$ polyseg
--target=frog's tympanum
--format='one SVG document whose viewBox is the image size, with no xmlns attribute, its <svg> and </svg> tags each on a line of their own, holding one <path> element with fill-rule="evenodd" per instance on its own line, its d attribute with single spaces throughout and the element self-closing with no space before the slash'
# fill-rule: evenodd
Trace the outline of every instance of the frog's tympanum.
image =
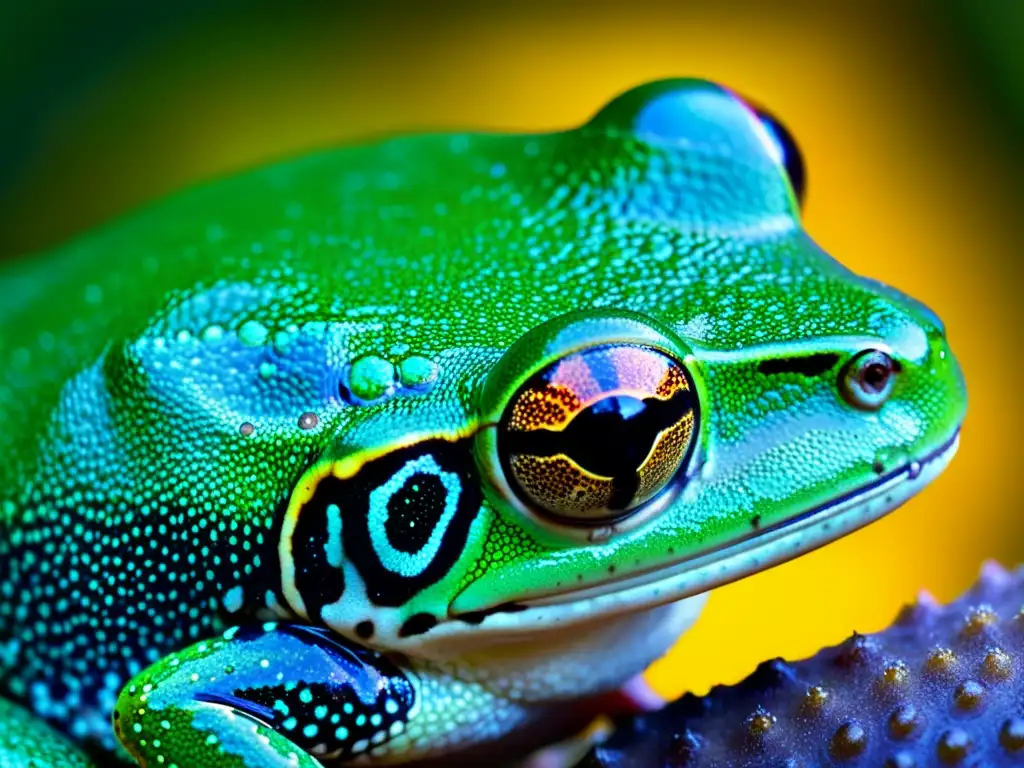
<svg viewBox="0 0 1024 768">
<path fill-rule="evenodd" d="M 10 263 L 0 271 L 0 650 L 0 763 L 32 749 L 36 766 L 83 764 L 72 743 L 105 760 L 122 746 L 143 765 L 214 768 L 405 762 L 477 750 L 505 756 L 549 733 L 585 700 L 616 689 L 663 653 L 695 618 L 706 590 L 816 548 L 889 512 L 933 479 L 954 454 L 966 402 L 963 381 L 936 315 L 898 291 L 850 273 L 821 250 L 800 226 L 803 165 L 782 125 L 712 83 L 674 79 L 628 91 L 578 129 L 543 135 L 421 135 L 317 154 L 189 190 L 44 255 Z M 48 722 L 55 729 L 50 756 L 38 750 Z"/>
</svg>

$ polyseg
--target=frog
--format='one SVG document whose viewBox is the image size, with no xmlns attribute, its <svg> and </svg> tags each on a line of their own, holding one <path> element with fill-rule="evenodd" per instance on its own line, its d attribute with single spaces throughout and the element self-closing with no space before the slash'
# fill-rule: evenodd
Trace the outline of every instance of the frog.
<svg viewBox="0 0 1024 768">
<path fill-rule="evenodd" d="M 693 624 L 709 591 L 832 542 L 896 509 L 939 475 L 957 451 L 967 400 L 964 378 L 937 314 L 904 292 L 850 272 L 817 244 L 803 227 L 804 160 L 780 120 L 725 86 L 679 77 L 640 85 L 615 97 L 580 127 L 555 132 L 412 134 L 316 152 L 189 188 L 46 252 L 0 266 L 0 697 L 0 762 L 25 764 L 18 735 L 31 724 L 33 766 L 132 761 L 144 766 L 215 768 L 503 761 L 580 728 L 579 713 L 631 683 Z M 40 751 L 42 728 L 54 733 L 51 751 Z"/>
</svg>

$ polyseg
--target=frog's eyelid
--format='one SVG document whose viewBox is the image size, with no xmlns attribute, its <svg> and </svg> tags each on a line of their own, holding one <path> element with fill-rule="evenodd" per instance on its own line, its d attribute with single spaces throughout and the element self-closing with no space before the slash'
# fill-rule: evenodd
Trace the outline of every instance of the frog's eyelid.
<svg viewBox="0 0 1024 768">
<path fill-rule="evenodd" d="M 788 373 L 796 373 L 808 377 L 819 376 L 832 370 L 840 360 L 840 355 L 832 352 L 826 353 L 813 353 L 799 356 L 765 359 L 758 364 L 758 373 L 769 375 Z"/>
</svg>

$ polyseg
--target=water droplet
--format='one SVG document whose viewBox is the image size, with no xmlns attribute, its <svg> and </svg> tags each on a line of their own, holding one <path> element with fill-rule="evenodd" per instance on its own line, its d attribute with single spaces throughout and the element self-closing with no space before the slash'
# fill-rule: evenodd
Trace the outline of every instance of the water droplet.
<svg viewBox="0 0 1024 768">
<path fill-rule="evenodd" d="M 262 362 L 259 367 L 259 376 L 266 381 L 273 377 L 277 370 L 276 365 L 268 362 Z"/>
<path fill-rule="evenodd" d="M 298 418 L 298 426 L 304 430 L 309 430 L 314 428 L 318 425 L 319 421 L 317 414 L 310 412 L 305 412 Z"/>
<path fill-rule="evenodd" d="M 438 373 L 438 366 L 428 358 L 416 355 L 405 358 L 399 365 L 399 377 L 404 387 L 421 387 L 434 381 Z"/>
<path fill-rule="evenodd" d="M 201 333 L 201 337 L 203 341 L 219 341 L 223 336 L 224 332 L 222 327 L 218 325 L 209 325 Z"/>
<path fill-rule="evenodd" d="M 251 320 L 244 323 L 239 330 L 239 338 L 243 344 L 250 346 L 255 346 L 262 345 L 266 340 L 268 336 L 268 329 L 261 323 L 255 320 Z"/>
<path fill-rule="evenodd" d="M 91 284 L 85 287 L 85 299 L 86 303 L 94 305 L 100 304 L 103 299 L 103 290 L 99 285 Z"/>
<path fill-rule="evenodd" d="M 239 429 L 240 433 L 244 436 L 249 436 L 254 432 L 255 428 L 253 424 L 249 422 L 245 422 L 240 425 Z"/>
<path fill-rule="evenodd" d="M 922 465 L 917 461 L 912 461 L 908 468 L 907 474 L 909 479 L 913 480 L 919 477 L 921 473 L 922 469 Z"/>
<path fill-rule="evenodd" d="M 278 353 L 283 355 L 287 353 L 296 339 L 297 334 L 288 330 L 280 330 L 275 333 L 273 337 L 273 346 Z"/>
<path fill-rule="evenodd" d="M 354 396 L 365 401 L 375 400 L 390 392 L 394 388 L 396 372 L 394 364 L 380 356 L 370 354 L 353 361 L 350 369 L 348 387 Z"/>
</svg>

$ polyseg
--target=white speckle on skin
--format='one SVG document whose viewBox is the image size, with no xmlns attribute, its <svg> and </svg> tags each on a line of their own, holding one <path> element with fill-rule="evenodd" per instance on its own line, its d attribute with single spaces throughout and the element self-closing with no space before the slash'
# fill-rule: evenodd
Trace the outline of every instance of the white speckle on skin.
<svg viewBox="0 0 1024 768">
<path fill-rule="evenodd" d="M 230 613 L 235 613 L 241 609 L 243 602 L 243 598 L 244 594 L 241 586 L 235 586 L 226 593 L 222 599 L 222 603 L 225 609 Z"/>
</svg>

